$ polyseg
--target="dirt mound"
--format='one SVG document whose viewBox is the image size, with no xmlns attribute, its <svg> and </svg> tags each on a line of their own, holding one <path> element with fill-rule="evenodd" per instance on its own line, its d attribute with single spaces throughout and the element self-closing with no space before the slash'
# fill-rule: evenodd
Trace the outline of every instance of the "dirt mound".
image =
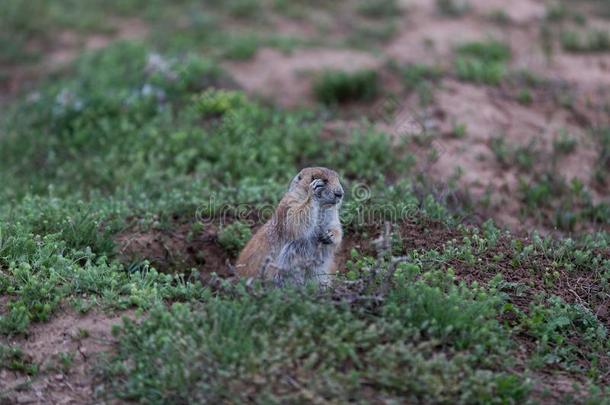
<svg viewBox="0 0 610 405">
<path fill-rule="evenodd" d="M 214 225 L 206 226 L 204 231 L 193 231 L 192 224 L 178 224 L 168 229 L 154 229 L 148 230 L 126 229 L 115 237 L 115 242 L 119 259 L 128 266 L 136 265 L 143 260 L 148 260 L 153 267 L 160 271 L 167 272 L 186 272 L 190 269 L 197 269 L 203 278 L 214 272 L 223 277 L 232 276 L 233 274 L 230 263 L 230 258 L 226 251 L 218 244 L 218 227 Z"/>
</svg>

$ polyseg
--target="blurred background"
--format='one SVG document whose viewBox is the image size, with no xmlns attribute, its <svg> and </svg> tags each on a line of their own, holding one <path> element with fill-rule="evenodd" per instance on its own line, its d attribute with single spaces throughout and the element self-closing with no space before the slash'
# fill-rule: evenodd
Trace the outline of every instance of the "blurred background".
<svg viewBox="0 0 610 405">
<path fill-rule="evenodd" d="M 307 108 L 323 115 L 323 136 L 338 139 L 359 128 L 370 127 L 388 134 L 416 158 L 410 171 L 426 190 L 441 189 L 440 195 L 464 206 L 476 207 L 477 216 L 492 218 L 515 229 L 539 229 L 547 233 L 607 228 L 610 216 L 608 201 L 610 177 L 610 2 L 606 0 L 515 0 L 509 4 L 501 0 L 364 0 L 328 1 L 272 0 L 144 1 L 4 0 L 0 5 L 0 103 L 7 104 L 19 96 L 34 97 L 39 82 L 68 76 L 74 72 L 74 61 L 81 55 L 123 42 L 142 44 L 148 51 L 147 67 L 163 70 L 168 62 L 159 55 L 198 55 L 217 62 L 224 75 L 223 87 L 244 90 L 249 96 L 278 108 L 296 110 Z"/>
</svg>

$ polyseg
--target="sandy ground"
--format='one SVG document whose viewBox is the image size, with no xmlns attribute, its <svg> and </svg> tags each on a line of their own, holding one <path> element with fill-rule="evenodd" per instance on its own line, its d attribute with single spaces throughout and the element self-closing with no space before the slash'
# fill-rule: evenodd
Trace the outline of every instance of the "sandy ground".
<svg viewBox="0 0 610 405">
<path fill-rule="evenodd" d="M 49 322 L 33 324 L 29 327 L 27 337 L 10 339 L 8 343 L 13 344 L 22 349 L 29 356 L 31 361 L 39 365 L 39 372 L 32 377 L 6 370 L 0 370 L 0 403 L 37 404 L 76 404 L 91 403 L 95 388 L 93 368 L 102 353 L 108 354 L 114 342 L 111 332 L 113 325 L 122 323 L 122 317 L 134 317 L 134 311 L 112 314 L 106 314 L 99 312 L 92 312 L 85 315 L 81 315 L 67 309 L 55 314 Z M 65 354 L 72 357 L 68 367 L 62 367 L 62 358 Z"/>
</svg>

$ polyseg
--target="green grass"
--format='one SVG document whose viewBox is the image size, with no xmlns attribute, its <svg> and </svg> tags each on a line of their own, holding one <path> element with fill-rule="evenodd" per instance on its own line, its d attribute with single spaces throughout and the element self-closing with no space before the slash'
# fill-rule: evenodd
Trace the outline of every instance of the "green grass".
<svg viewBox="0 0 610 405">
<path fill-rule="evenodd" d="M 226 250 L 228 251 L 231 256 L 236 257 L 248 241 L 252 236 L 252 232 L 247 224 L 239 222 L 235 222 L 221 229 L 219 233 L 218 240 L 219 244 Z"/>
<path fill-rule="evenodd" d="M 439 13 L 442 15 L 454 18 L 457 18 L 462 16 L 471 10 L 470 5 L 468 1 L 458 0 L 436 0 L 436 7 Z"/>
<path fill-rule="evenodd" d="M 554 140 L 553 145 L 554 151 L 559 154 L 568 155 L 574 152 L 578 146 L 578 142 L 576 138 L 570 134 L 567 130 L 564 129 L 559 131 L 559 136 Z"/>
<path fill-rule="evenodd" d="M 20 348 L 0 344 L 0 370 L 3 368 L 10 370 L 24 373 L 28 375 L 35 375 L 38 371 L 38 365 L 32 362 L 24 352 Z"/>
<path fill-rule="evenodd" d="M 510 61 L 511 55 L 510 49 L 506 44 L 496 41 L 488 41 L 486 42 L 474 42 L 465 44 L 456 48 L 455 70 L 458 78 L 462 80 L 491 85 L 498 85 L 506 75 L 507 71 L 506 62 Z"/>
<path fill-rule="evenodd" d="M 372 70 L 363 70 L 354 72 L 334 71 L 324 71 L 317 77 L 313 86 L 313 91 L 317 100 L 325 104 L 330 105 L 341 103 L 372 100 L 380 91 L 380 84 L 377 72 Z"/>
<path fill-rule="evenodd" d="M 116 332 L 120 342 L 118 354 L 106 364 L 106 390 L 126 399 L 145 401 L 199 402 L 204 401 L 292 401 L 327 400 L 348 401 L 357 399 L 364 385 L 371 387 L 370 395 L 389 400 L 400 398 L 423 402 L 467 398 L 477 401 L 517 401 L 527 396 L 528 384 L 517 376 L 488 369 L 484 365 L 490 357 L 500 356 L 509 343 L 494 316 L 502 301 L 497 297 L 463 287 L 455 287 L 446 276 L 438 280 L 407 282 L 409 276 L 401 273 L 393 283 L 394 287 L 381 304 L 334 302 L 331 296 L 315 291 L 261 290 L 254 296 L 238 288 L 233 298 L 212 296 L 201 305 L 174 305 L 171 309 L 156 308 L 141 325 L 128 321 Z M 439 345 L 444 348 L 445 354 L 433 355 Z"/>
<path fill-rule="evenodd" d="M 445 72 L 440 67 L 421 64 L 413 64 L 411 65 L 395 67 L 394 68 L 401 77 L 406 88 L 411 91 L 415 91 L 418 95 L 420 104 L 423 106 L 429 105 L 433 100 L 434 95 L 433 93 L 436 86 Z"/>
<path fill-rule="evenodd" d="M 563 49 L 569 52 L 581 53 L 602 52 L 606 52 L 610 51 L 610 31 L 594 30 L 585 33 L 581 33 L 574 31 L 565 31 L 561 33 L 560 40 Z"/>
<path fill-rule="evenodd" d="M 381 0 L 374 2 L 366 1 L 362 1 L 358 4 L 357 11 L 361 14 L 368 17 L 375 18 L 381 18 L 394 17 L 401 14 L 401 10 L 396 0 Z"/>
</svg>

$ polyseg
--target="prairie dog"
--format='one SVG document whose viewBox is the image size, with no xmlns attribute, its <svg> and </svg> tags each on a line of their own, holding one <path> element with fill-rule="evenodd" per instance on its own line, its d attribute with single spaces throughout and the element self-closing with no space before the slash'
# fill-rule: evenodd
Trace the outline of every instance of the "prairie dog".
<svg viewBox="0 0 610 405">
<path fill-rule="evenodd" d="M 312 279 L 323 285 L 330 285 L 330 275 L 335 271 L 334 260 L 335 253 L 342 240 L 342 231 L 339 216 L 339 212 L 344 192 L 336 172 L 323 167 L 312 167 L 301 170 L 292 180 L 288 190 L 279 203 L 272 218 L 259 229 L 247 244 L 241 253 L 236 264 L 237 273 L 244 277 L 253 277 L 261 273 L 266 278 L 273 279 L 278 285 L 295 284 L 300 285 Z"/>
</svg>

